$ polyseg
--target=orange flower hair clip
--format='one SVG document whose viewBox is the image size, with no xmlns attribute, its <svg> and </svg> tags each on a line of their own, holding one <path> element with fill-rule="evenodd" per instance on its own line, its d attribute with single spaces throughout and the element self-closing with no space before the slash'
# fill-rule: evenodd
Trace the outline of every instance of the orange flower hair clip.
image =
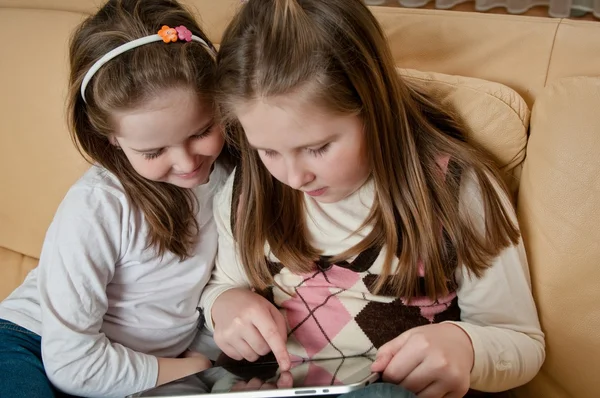
<svg viewBox="0 0 600 398">
<path fill-rule="evenodd" d="M 182 25 L 176 28 L 172 28 L 164 24 L 158 32 L 158 34 L 162 39 L 165 43 L 174 42 L 180 40 L 188 42 L 192 41 L 192 32 L 184 26 Z"/>
<path fill-rule="evenodd" d="M 140 46 L 162 41 L 165 43 L 175 42 L 179 40 L 187 42 L 194 41 L 203 45 L 209 52 L 213 58 L 216 58 L 216 51 L 212 45 L 200 37 L 193 35 L 191 31 L 182 25 L 176 28 L 172 28 L 164 24 L 161 29 L 155 34 L 142 37 L 125 43 L 111 50 L 94 63 L 87 72 L 84 77 L 81 86 L 80 91 L 83 101 L 87 103 L 85 92 L 87 87 L 95 73 L 105 64 L 114 58 L 125 52 Z"/>
</svg>

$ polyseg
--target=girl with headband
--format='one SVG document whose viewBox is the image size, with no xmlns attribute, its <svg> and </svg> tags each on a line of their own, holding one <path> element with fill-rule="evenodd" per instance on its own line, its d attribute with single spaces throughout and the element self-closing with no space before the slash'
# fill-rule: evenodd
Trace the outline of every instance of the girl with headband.
<svg viewBox="0 0 600 398">
<path fill-rule="evenodd" d="M 174 0 L 111 0 L 79 26 L 71 39 L 68 113 L 72 137 L 79 151 L 93 165 L 67 192 L 47 232 L 38 267 L 29 274 L 23 284 L 0 304 L 0 397 L 54 397 L 64 393 L 81 396 L 123 396 L 198 372 L 211 365 L 205 356 L 187 351 L 203 319 L 197 307 L 201 293 L 210 276 L 217 249 L 217 233 L 212 214 L 212 196 L 228 174 L 228 163 L 221 128 L 215 118 L 213 95 L 216 68 L 215 50 L 190 13 Z"/>
</svg>

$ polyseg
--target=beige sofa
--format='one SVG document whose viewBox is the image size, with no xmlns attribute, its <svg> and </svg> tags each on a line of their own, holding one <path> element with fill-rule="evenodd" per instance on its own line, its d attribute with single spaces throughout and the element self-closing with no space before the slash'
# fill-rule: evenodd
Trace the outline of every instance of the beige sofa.
<svg viewBox="0 0 600 398">
<path fill-rule="evenodd" d="M 476 80 L 406 71 L 410 78 L 425 82 L 434 80 L 440 95 L 454 102 L 464 102 L 463 116 L 472 120 L 471 128 L 478 130 L 477 121 L 498 122 L 504 130 L 478 126 L 489 135 L 476 137 L 490 148 L 504 169 L 514 192 L 532 274 L 532 284 L 543 328 L 547 335 L 547 359 L 539 375 L 530 383 L 514 392 L 515 396 L 537 398 L 588 398 L 600 396 L 600 150 L 600 79 L 592 76 L 600 76 L 600 23 L 529 17 L 375 7 L 373 11 L 385 27 L 399 67 L 480 78 Z M 66 90 L 66 44 L 70 33 L 83 16 L 97 8 L 100 0 L 0 0 L 0 55 L 0 300 L 9 294 L 36 264 L 45 231 L 62 196 L 87 166 L 73 149 L 64 120 L 64 102 Z M 210 36 L 216 43 L 240 0 L 187 0 L 199 13 Z M 475 92 L 480 102 L 464 99 Z M 483 106 L 487 97 L 495 106 Z M 506 118 L 516 122 L 514 127 L 504 122 Z M 503 108 L 498 115 L 488 113 Z"/>
</svg>

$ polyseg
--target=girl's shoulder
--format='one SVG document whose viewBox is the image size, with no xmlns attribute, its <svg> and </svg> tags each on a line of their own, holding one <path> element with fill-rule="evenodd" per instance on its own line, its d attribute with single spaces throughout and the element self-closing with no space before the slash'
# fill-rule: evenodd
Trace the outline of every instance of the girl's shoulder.
<svg viewBox="0 0 600 398">
<path fill-rule="evenodd" d="M 230 171 L 225 169 L 223 174 L 221 183 L 215 192 L 214 197 L 214 209 L 228 219 L 231 214 L 231 207 L 235 186 L 237 186 L 238 178 L 239 166 Z"/>
<path fill-rule="evenodd" d="M 57 209 L 48 230 L 46 238 L 58 244 L 77 242 L 78 247 L 83 250 L 86 245 L 92 247 L 103 239 L 115 248 L 121 247 L 122 242 L 129 238 L 130 230 L 136 229 L 138 217 L 133 217 L 132 208 L 122 186 L 116 177 L 103 168 L 94 164 L 70 187 Z"/>
<path fill-rule="evenodd" d="M 125 212 L 129 211 L 130 206 L 128 198 L 122 185 L 114 174 L 100 166 L 96 165 L 92 165 L 69 189 L 58 208 L 55 217 L 64 216 L 75 219 L 79 217 L 94 216 L 97 218 L 111 214 L 117 214 L 121 215 Z"/>
<path fill-rule="evenodd" d="M 226 174 L 225 181 L 213 197 L 213 212 L 217 225 L 221 225 L 230 235 L 233 229 L 234 221 L 232 214 L 238 214 L 240 210 L 239 203 L 239 195 L 236 197 L 239 180 L 239 174 L 241 170 L 238 166 Z M 234 213 L 233 209 L 234 205 L 236 209 Z"/>
<path fill-rule="evenodd" d="M 236 191 L 240 183 L 240 176 L 241 170 L 238 166 L 231 170 L 226 170 L 223 178 L 222 183 L 217 192 L 216 196 L 231 203 L 232 197 Z"/>
<path fill-rule="evenodd" d="M 69 193 L 76 191 L 86 192 L 91 191 L 105 191 L 119 198 L 126 198 L 126 194 L 122 185 L 116 176 L 106 169 L 98 165 L 93 165 L 69 188 Z"/>
</svg>

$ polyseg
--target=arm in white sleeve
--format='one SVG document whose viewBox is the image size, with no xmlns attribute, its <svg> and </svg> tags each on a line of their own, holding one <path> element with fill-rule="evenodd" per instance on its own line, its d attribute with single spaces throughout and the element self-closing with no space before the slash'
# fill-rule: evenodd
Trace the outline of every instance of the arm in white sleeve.
<svg viewBox="0 0 600 398">
<path fill-rule="evenodd" d="M 474 352 L 474 364 L 471 374 L 471 388 L 482 391 L 491 392 L 505 391 L 528 382 L 537 374 L 545 358 L 545 343 L 532 294 L 528 264 L 521 238 L 518 243 L 503 250 L 494 260 L 490 268 L 486 270 L 481 278 L 470 276 L 464 267 L 457 269 L 456 276 L 459 286 L 457 293 L 459 306 L 461 310 L 461 322 L 453 322 L 467 333 L 472 341 Z M 484 213 L 480 187 L 473 174 L 465 172 L 461 186 L 460 209 L 480 232 L 484 232 Z M 502 193 L 504 207 L 510 211 L 512 222 L 517 223 L 516 216 L 508 197 Z"/>
<path fill-rule="evenodd" d="M 203 311 L 207 328 L 212 332 L 214 328 L 211 311 L 214 303 L 220 295 L 228 290 L 235 288 L 250 288 L 251 284 L 246 274 L 238 255 L 232 232 L 230 219 L 234 176 L 236 176 L 234 171 L 229 177 L 225 185 L 220 192 L 215 195 L 213 205 L 214 217 L 218 233 L 218 249 L 214 267 L 211 279 L 202 294 L 200 301 L 200 305 Z"/>
<path fill-rule="evenodd" d="M 156 357 L 137 352 L 109 340 L 102 332 L 103 317 L 109 305 L 106 290 L 114 274 L 115 266 L 127 248 L 129 221 L 129 211 L 117 197 L 101 188 L 76 188 L 70 190 L 61 204 L 49 229 L 43 246 L 39 267 L 39 287 L 42 318 L 42 352 L 44 365 L 49 379 L 60 389 L 73 395 L 93 397 L 120 397 L 155 386 L 158 374 L 158 363 Z"/>
</svg>

